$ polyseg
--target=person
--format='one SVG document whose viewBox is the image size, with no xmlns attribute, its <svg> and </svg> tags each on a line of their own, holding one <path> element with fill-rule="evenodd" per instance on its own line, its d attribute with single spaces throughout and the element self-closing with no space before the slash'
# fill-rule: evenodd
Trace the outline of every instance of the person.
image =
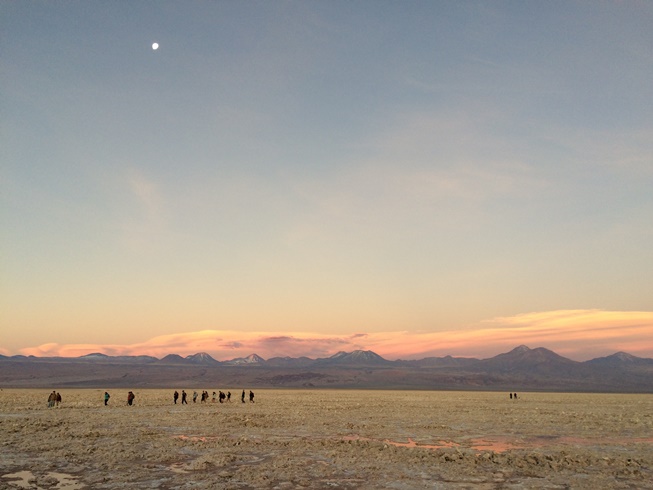
<svg viewBox="0 0 653 490">
<path fill-rule="evenodd" d="M 518 398 L 517 393 L 513 393 L 513 398 L 516 399 Z"/>
<path fill-rule="evenodd" d="M 130 406 L 132 405 L 135 398 L 135 396 L 132 391 L 129 391 L 128 395 L 127 400 L 128 405 Z"/>
<path fill-rule="evenodd" d="M 56 392 L 54 391 L 49 395 L 48 400 L 48 408 L 52 408 L 54 406 L 56 399 Z"/>
<path fill-rule="evenodd" d="M 216 394 L 215 390 L 212 394 L 212 403 L 215 403 L 216 399 Z"/>
<path fill-rule="evenodd" d="M 231 394 L 229 390 L 227 393 L 227 402 L 230 402 Z"/>
<path fill-rule="evenodd" d="M 177 404 L 177 401 L 179 397 L 179 393 L 175 390 L 173 396 L 174 404 Z"/>
<path fill-rule="evenodd" d="M 56 402 L 56 406 L 58 407 L 62 401 L 62 397 L 61 397 L 60 393 L 57 392 L 56 395 L 56 399 L 55 397 Z"/>
<path fill-rule="evenodd" d="M 249 396 L 250 403 L 254 403 L 254 394 L 250 389 Z"/>
<path fill-rule="evenodd" d="M 187 395 L 185 391 L 186 390 L 182 390 L 182 404 L 187 404 Z"/>
<path fill-rule="evenodd" d="M 513 399 L 513 394 L 512 391 L 509 395 L 510 399 Z"/>
<path fill-rule="evenodd" d="M 107 406 L 108 404 L 109 398 L 110 400 L 110 395 L 105 390 L 104 397 L 104 405 Z"/>
<path fill-rule="evenodd" d="M 241 395 L 241 399 L 242 403 L 245 403 L 245 399 L 246 393 L 245 395 L 245 390 L 243 390 Z"/>
<path fill-rule="evenodd" d="M 219 392 L 219 403 L 223 403 L 226 396 L 225 396 L 224 392 L 220 391 Z"/>
<path fill-rule="evenodd" d="M 195 390 L 193 393 L 193 403 L 197 403 L 196 402 L 198 396 L 198 394 Z"/>
</svg>

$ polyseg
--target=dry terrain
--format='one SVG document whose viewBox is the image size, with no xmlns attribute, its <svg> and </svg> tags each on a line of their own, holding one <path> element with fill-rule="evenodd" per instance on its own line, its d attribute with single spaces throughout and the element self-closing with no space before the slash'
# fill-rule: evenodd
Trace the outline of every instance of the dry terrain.
<svg viewBox="0 0 653 490">
<path fill-rule="evenodd" d="M 171 488 L 282 488 L 382 488 L 401 489 L 424 488 L 588 488 L 653 488 L 653 395 L 628 395 L 524 393 L 516 400 L 510 400 L 507 393 L 410 391 L 256 390 L 256 403 L 240 403 L 240 389 L 232 389 L 232 402 L 173 404 L 172 390 L 135 390 L 135 406 L 126 406 L 127 389 L 114 390 L 108 406 L 103 406 L 103 389 L 59 390 L 63 398 L 61 406 L 47 409 L 48 390 L 7 389 L 0 391 L 0 488 L 60 489 Z M 205 387 L 211 394 L 217 388 Z"/>
</svg>

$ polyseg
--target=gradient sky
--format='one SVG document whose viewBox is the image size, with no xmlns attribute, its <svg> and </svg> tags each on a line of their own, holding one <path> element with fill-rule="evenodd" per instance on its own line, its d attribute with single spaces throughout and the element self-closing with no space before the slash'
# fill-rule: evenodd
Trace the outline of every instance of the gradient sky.
<svg viewBox="0 0 653 490">
<path fill-rule="evenodd" d="M 0 4 L 0 267 L 0 354 L 80 355 L 95 351 L 117 354 L 185 355 L 204 350 L 220 360 L 244 355 L 325 357 L 340 350 L 371 349 L 389 359 L 446 355 L 488 357 L 522 344 L 547 347 L 578 361 L 622 350 L 653 358 L 653 2 L 565 2 L 322 1 L 196 2 L 5 1 Z"/>
</svg>

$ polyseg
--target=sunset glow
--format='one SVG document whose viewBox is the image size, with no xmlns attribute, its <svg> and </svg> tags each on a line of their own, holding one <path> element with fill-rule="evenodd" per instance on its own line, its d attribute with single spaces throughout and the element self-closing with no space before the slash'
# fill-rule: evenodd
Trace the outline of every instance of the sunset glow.
<svg viewBox="0 0 653 490">
<path fill-rule="evenodd" d="M 186 356 L 200 352 L 207 352 L 218 360 L 228 360 L 256 353 L 264 358 L 305 356 L 313 358 L 328 357 L 340 351 L 371 350 L 390 360 L 445 356 L 486 358 L 509 350 L 521 344 L 526 344 L 533 348 L 543 346 L 575 360 L 581 360 L 608 355 L 618 351 L 625 351 L 641 357 L 653 357 L 653 312 L 608 312 L 596 310 L 576 310 L 532 313 L 509 318 L 497 318 L 465 331 L 360 333 L 349 335 L 329 335 L 301 332 L 272 333 L 268 332 L 244 332 L 209 330 L 159 336 L 140 343 L 128 345 L 45 344 L 35 347 L 21 349 L 20 353 L 25 355 L 74 357 L 99 352 L 109 355 L 149 355 L 161 358 L 170 353 Z"/>
</svg>

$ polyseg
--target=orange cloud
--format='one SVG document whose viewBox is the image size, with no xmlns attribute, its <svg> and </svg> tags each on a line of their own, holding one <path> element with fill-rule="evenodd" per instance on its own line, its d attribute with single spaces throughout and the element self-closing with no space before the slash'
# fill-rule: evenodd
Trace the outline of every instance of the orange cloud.
<svg viewBox="0 0 653 490">
<path fill-rule="evenodd" d="M 327 357 L 339 351 L 372 350 L 389 359 L 412 359 L 433 356 L 491 357 L 523 343 L 532 347 L 545 347 L 576 360 L 584 360 L 621 351 L 644 357 L 653 357 L 653 312 L 622 312 L 595 310 L 560 310 L 531 313 L 488 320 L 467 329 L 435 332 L 421 332 L 399 331 L 330 335 L 302 332 L 279 333 L 263 332 L 245 332 L 225 330 L 207 330 L 158 336 L 144 342 L 129 345 L 57 344 L 52 343 L 20 350 L 25 355 L 74 357 L 94 352 L 102 352 L 109 355 L 150 355 L 161 357 L 171 353 L 187 355 L 205 351 L 220 361 L 257 353 L 263 357 L 288 356 Z"/>
</svg>

